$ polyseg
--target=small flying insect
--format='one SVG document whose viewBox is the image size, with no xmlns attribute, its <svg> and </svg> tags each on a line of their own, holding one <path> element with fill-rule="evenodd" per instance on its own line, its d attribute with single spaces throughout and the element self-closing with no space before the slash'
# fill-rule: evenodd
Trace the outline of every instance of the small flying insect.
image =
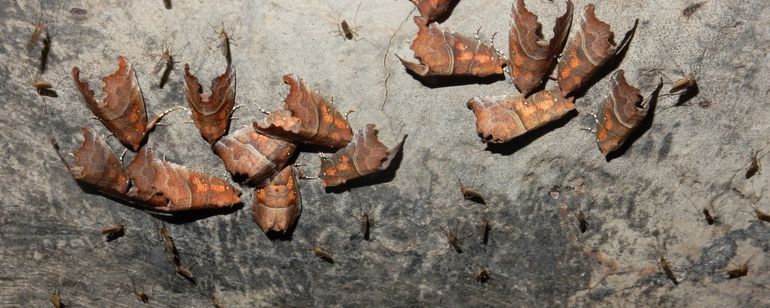
<svg viewBox="0 0 770 308">
<path fill-rule="evenodd" d="M 576 218 L 578 222 L 579 229 L 581 233 L 585 233 L 586 232 L 589 225 L 586 216 L 582 210 L 578 210 L 580 211 L 576 214 Z"/>
<path fill-rule="evenodd" d="M 752 177 L 756 174 L 761 174 L 760 170 L 761 166 L 758 158 L 759 150 L 752 155 L 752 156 L 750 164 L 745 174 L 745 178 L 748 179 Z"/>
<path fill-rule="evenodd" d="M 135 285 L 135 283 L 133 279 L 131 279 L 132 289 L 134 294 L 140 302 L 145 303 L 149 303 L 150 298 L 148 294 L 143 290 L 138 290 Z"/>
<path fill-rule="evenodd" d="M 441 229 L 443 232 L 448 242 L 455 251 L 459 254 L 463 252 L 463 251 L 459 243 L 459 239 L 456 230 L 449 229 L 442 227 Z"/>
<path fill-rule="evenodd" d="M 50 300 L 55 308 L 61 308 L 65 306 L 61 301 L 60 292 L 57 287 L 57 289 L 51 294 Z"/>
<path fill-rule="evenodd" d="M 314 255 L 319 258 L 331 264 L 334 264 L 334 260 L 332 254 L 327 251 L 323 249 L 319 246 L 318 245 L 314 245 L 312 249 Z"/>
<path fill-rule="evenodd" d="M 480 283 L 484 283 L 488 282 L 491 278 L 488 271 L 485 267 L 481 266 L 479 270 L 475 275 L 475 280 Z"/>
<path fill-rule="evenodd" d="M 120 224 L 115 224 L 117 225 L 108 226 L 101 229 L 101 234 L 107 235 L 106 236 L 106 241 L 109 242 L 113 241 L 125 235 L 125 228 L 124 226 Z"/>
<path fill-rule="evenodd" d="M 683 9 L 682 14 L 682 15 L 688 19 L 700 9 L 702 8 L 702 7 L 705 3 L 705 1 L 700 1 L 702 2 L 697 2 L 689 5 Z"/>
<path fill-rule="evenodd" d="M 667 277 L 672 281 L 674 285 L 678 285 L 679 282 L 674 274 L 672 269 L 671 269 L 670 265 L 667 260 L 663 257 L 661 257 L 659 261 L 659 265 L 662 269 Z"/>
<path fill-rule="evenodd" d="M 481 229 L 482 233 L 482 242 L 485 246 L 486 245 L 488 244 L 489 237 L 491 229 L 491 224 L 487 217 L 482 217 L 479 227 Z"/>
</svg>

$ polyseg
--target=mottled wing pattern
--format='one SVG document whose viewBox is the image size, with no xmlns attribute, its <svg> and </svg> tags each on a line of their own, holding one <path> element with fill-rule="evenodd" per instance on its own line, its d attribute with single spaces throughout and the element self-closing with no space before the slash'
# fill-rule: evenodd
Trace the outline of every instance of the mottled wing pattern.
<svg viewBox="0 0 770 308">
<path fill-rule="evenodd" d="M 490 97 L 475 97 L 468 101 L 466 106 L 473 111 L 476 117 L 477 132 L 484 143 L 504 143 L 529 131 L 533 130 L 563 117 L 575 108 L 571 98 L 569 99 L 563 97 L 554 91 L 540 91 L 525 99 L 523 95 L 514 95 Z"/>
<path fill-rule="evenodd" d="M 72 175 L 78 181 L 90 185 L 100 192 L 116 197 L 122 197 L 127 192 L 129 185 L 129 181 L 124 168 L 118 158 L 105 141 L 103 136 L 98 135 L 93 129 L 87 128 L 80 128 L 84 138 L 82 145 L 72 154 L 75 158 L 75 164 L 70 164 L 59 151 L 58 144 L 54 142 L 54 146 L 63 161 Z"/>
<path fill-rule="evenodd" d="M 287 166 L 280 171 L 272 180 L 269 184 L 261 188 L 256 189 L 252 209 L 252 216 L 254 220 L 260 227 L 265 232 L 271 231 L 284 232 L 288 231 L 296 222 L 301 212 L 301 199 L 300 192 L 298 188 L 293 166 Z"/>
<path fill-rule="evenodd" d="M 118 139 L 125 146 L 135 151 L 139 149 L 144 139 L 147 126 L 147 116 L 143 99 L 133 67 L 124 56 L 118 57 L 119 67 L 115 73 L 103 78 L 104 84 L 104 100 L 100 103 L 94 98 L 94 94 L 87 82 L 79 79 L 79 67 L 72 67 L 72 77 L 77 87 L 83 96 L 86 105 Z"/>
<path fill-rule="evenodd" d="M 255 123 L 255 129 L 268 135 L 295 142 L 301 142 L 335 148 L 343 147 L 352 140 L 353 133 L 346 119 L 328 102 L 317 92 L 307 86 L 303 80 L 294 75 L 285 75 L 282 80 L 291 87 L 289 94 L 285 100 L 285 109 L 274 112 L 264 119 Z"/>
<path fill-rule="evenodd" d="M 612 77 L 610 81 L 611 87 L 610 95 L 606 98 L 602 108 L 596 134 L 599 147 L 601 152 L 605 155 L 619 148 L 625 141 L 632 132 L 642 121 L 646 116 L 649 110 L 649 104 L 642 104 L 642 97 L 639 89 L 627 83 L 623 70 L 618 70 Z"/>
<path fill-rule="evenodd" d="M 567 46 L 561 60 L 558 62 L 558 82 L 563 95 L 567 96 L 573 92 L 583 87 L 592 76 L 615 52 L 615 45 L 613 41 L 614 34 L 612 32 L 609 25 L 603 22 L 596 17 L 594 12 L 595 8 L 591 3 L 584 8 L 581 14 L 581 25 L 575 36 Z"/>
<path fill-rule="evenodd" d="M 411 46 L 414 52 L 415 58 L 419 59 L 420 63 L 415 63 L 399 58 L 404 66 L 411 71 L 421 76 L 469 76 L 484 77 L 503 73 L 503 67 L 508 61 L 497 53 L 495 49 L 477 39 L 466 37 L 458 33 L 444 30 L 436 23 L 425 24 L 422 17 L 415 17 L 415 22 L 419 28 L 418 33 Z"/>
<path fill-rule="evenodd" d="M 128 168 L 129 177 L 132 182 L 132 186 L 128 193 L 129 197 L 139 200 L 142 204 L 160 211 L 171 212 L 193 210 L 227 208 L 240 203 L 240 192 L 223 179 L 158 159 L 150 149 L 145 147 L 140 150 Z"/>
<path fill-rule="evenodd" d="M 322 185 L 326 187 L 340 185 L 345 183 L 349 180 L 373 173 L 377 171 L 386 169 L 401 147 L 401 142 L 391 149 L 389 149 L 381 142 L 377 139 L 377 131 L 373 124 L 368 124 L 365 130 L 360 130 L 346 147 L 341 149 L 328 158 L 324 158 L 321 163 L 321 172 L 319 176 L 322 180 Z"/>
<path fill-rule="evenodd" d="M 185 64 L 185 91 L 188 104 L 192 111 L 193 120 L 201 135 L 208 143 L 213 144 L 220 138 L 227 133 L 230 123 L 230 117 L 234 107 L 236 74 L 233 66 L 229 64 L 223 74 L 212 80 L 211 88 L 211 92 L 203 93 L 197 78 L 189 72 L 189 65 Z"/>
<path fill-rule="evenodd" d="M 280 170 L 284 167 L 296 149 L 296 145 L 290 142 L 266 136 L 258 132 L 251 126 L 246 126 L 222 138 L 214 144 L 213 150 L 222 160 L 228 172 L 238 180 L 242 179 L 245 183 L 263 186 Z"/>
<path fill-rule="evenodd" d="M 512 7 L 512 22 L 509 34 L 509 54 L 511 58 L 509 64 L 515 86 L 526 96 L 532 93 L 542 82 L 551 69 L 563 47 L 567 37 L 571 23 L 573 10 L 573 5 L 571 1 L 567 1 L 567 12 L 557 19 L 553 29 L 554 35 L 549 42 L 544 41 L 541 31 L 541 25 L 538 21 L 538 17 L 526 9 L 524 0 L 517 0 Z"/>
</svg>

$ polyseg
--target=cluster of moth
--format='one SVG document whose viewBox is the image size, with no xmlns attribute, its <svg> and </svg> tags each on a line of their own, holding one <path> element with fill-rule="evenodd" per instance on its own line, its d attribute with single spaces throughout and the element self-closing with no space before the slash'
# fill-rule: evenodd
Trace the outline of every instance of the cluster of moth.
<svg viewBox="0 0 770 308">
<path fill-rule="evenodd" d="M 329 157 L 322 158 L 320 177 L 323 187 L 341 185 L 352 179 L 387 168 L 402 144 L 389 148 L 378 140 L 376 127 L 372 124 L 354 134 L 346 118 L 319 94 L 295 75 L 285 75 L 282 80 L 291 88 L 283 108 L 269 113 L 267 117 L 228 134 L 231 117 L 235 106 L 235 67 L 228 63 L 224 73 L 213 80 L 210 92 L 203 93 L 197 78 L 190 71 L 189 65 L 185 65 L 185 93 L 193 121 L 203 139 L 209 143 L 214 154 L 221 158 L 227 171 L 240 183 L 255 187 L 252 212 L 255 222 L 265 231 L 287 232 L 293 226 L 300 214 L 301 202 L 294 166 L 288 164 L 300 144 L 310 144 L 338 150 Z M 101 136 L 94 129 L 82 128 L 84 142 L 73 154 L 76 162 L 69 162 L 60 151 L 60 156 L 75 179 L 94 188 L 101 193 L 153 211 L 172 213 L 194 210 L 207 210 L 229 208 L 241 203 L 240 191 L 223 179 L 159 159 L 152 149 L 144 145 L 148 135 L 164 116 L 178 107 L 167 110 L 149 121 L 134 69 L 124 56 L 118 58 L 119 67 L 115 73 L 104 78 L 104 98 L 98 102 L 86 81 L 80 79 L 78 66 L 72 69 L 72 77 L 87 106 L 112 134 L 129 150 L 138 152 L 126 167 Z"/>
<path fill-rule="evenodd" d="M 512 6 L 509 36 L 509 60 L 491 45 L 474 38 L 444 29 L 437 21 L 444 18 L 458 0 L 412 0 L 421 14 L 413 19 L 419 29 L 411 45 L 418 63 L 399 58 L 404 67 L 418 78 L 427 78 L 460 76 L 480 78 L 504 74 L 506 66 L 520 95 L 487 96 L 473 97 L 465 105 L 475 113 L 477 133 L 484 143 L 506 143 L 520 136 L 566 116 L 575 109 L 575 98 L 580 97 L 610 63 L 619 60 L 628 48 L 638 25 L 638 18 L 619 44 L 614 43 L 614 35 L 609 25 L 596 18 L 594 4 L 587 4 L 580 14 L 580 24 L 572 40 L 568 41 L 573 13 L 573 2 L 566 0 L 566 13 L 556 18 L 551 39 L 546 41 L 543 37 L 538 17 L 527 9 L 523 0 L 515 0 Z M 604 101 L 599 114 L 595 115 L 597 127 L 594 132 L 600 152 L 605 156 L 619 149 L 642 123 L 650 110 L 650 102 L 657 98 L 662 87 L 662 81 L 646 100 L 642 98 L 641 91 L 626 80 L 623 69 L 619 69 L 610 78 L 610 93 Z M 673 82 L 668 92 L 673 95 L 685 93 L 698 87 L 694 74 L 685 74 L 682 78 Z M 449 244 L 457 253 L 463 253 L 456 230 L 441 228 Z M 483 204 L 484 198 L 469 187 L 461 186 L 464 198 Z M 665 258 L 661 258 L 658 263 L 665 275 L 675 284 L 679 283 Z M 748 271 L 748 263 L 726 272 L 729 279 L 745 276 Z M 745 176 L 747 180 L 759 171 L 759 164 L 755 153 Z M 589 224 L 582 210 L 576 216 L 580 232 L 586 232 Z M 489 235 L 490 224 L 485 217 L 480 224 L 485 245 Z M 704 2 L 700 2 L 687 7 L 683 12 L 684 17 L 690 17 Z M 489 272 L 483 266 L 476 275 L 478 281 L 489 280 Z M 717 218 L 704 208 L 703 215 L 709 225 L 716 224 Z M 770 216 L 754 207 L 757 220 L 770 222 Z M 545 82 L 548 77 L 557 80 L 557 87 L 545 90 Z M 556 77 L 548 76 L 555 68 Z"/>
<path fill-rule="evenodd" d="M 346 119 L 331 103 L 299 77 L 289 73 L 281 78 L 290 89 L 282 108 L 237 130 L 230 131 L 230 122 L 235 109 L 236 70 L 232 63 L 229 35 L 224 29 L 218 33 L 227 65 L 224 72 L 212 80 L 210 91 L 205 92 L 188 65 L 184 64 L 184 92 L 188 105 L 168 109 L 149 119 L 134 68 L 124 56 L 118 56 L 118 70 L 104 78 L 103 99 L 97 99 L 88 82 L 80 78 L 80 68 L 72 67 L 71 76 L 87 107 L 125 148 L 136 153 L 128 165 L 107 145 L 106 136 L 91 128 L 82 128 L 83 143 L 72 154 L 74 161 L 64 155 L 55 139 L 50 140 L 65 166 L 78 182 L 114 199 L 155 212 L 170 214 L 192 211 L 228 209 L 242 204 L 240 190 L 224 179 L 161 159 L 145 143 L 150 133 L 168 113 L 177 110 L 188 110 L 199 133 L 236 182 L 254 189 L 251 212 L 254 221 L 265 232 L 287 233 L 295 226 L 302 208 L 297 171 L 291 162 L 302 145 L 318 146 L 337 151 L 328 157 L 321 157 L 320 179 L 323 187 L 343 185 L 348 181 L 386 169 L 402 147 L 403 140 L 391 148 L 380 142 L 373 123 L 355 133 Z M 597 18 L 592 4 L 586 5 L 580 14 L 580 25 L 572 40 L 568 41 L 574 9 L 571 0 L 566 0 L 566 12 L 555 20 L 552 38 L 547 42 L 543 37 L 538 17 L 527 9 L 523 0 L 516 0 L 512 5 L 508 58 L 481 40 L 444 29 L 439 23 L 451 10 L 458 0 L 411 0 L 421 15 L 413 18 L 419 30 L 411 46 L 418 63 L 399 58 L 406 69 L 421 77 L 465 76 L 484 77 L 504 74 L 506 66 L 520 95 L 475 96 L 465 104 L 476 116 L 476 131 L 484 143 L 504 143 L 566 116 L 575 110 L 575 100 L 594 80 L 598 73 L 627 49 L 636 31 L 638 19 L 619 44 L 615 44 L 610 26 Z M 649 113 L 650 105 L 639 89 L 628 83 L 621 68 L 610 77 L 610 91 L 597 118 L 596 138 L 600 151 L 605 156 L 621 147 Z M 29 52 L 40 45 L 40 74 L 45 71 L 52 40 L 44 22 L 39 20 L 27 45 Z M 195 283 L 193 275 L 182 262 L 170 233 L 164 226 L 159 232 L 167 254 L 172 259 L 178 274 Z M 161 62 L 154 67 L 153 74 L 162 73 L 160 88 L 166 83 L 175 62 L 168 49 L 164 49 Z M 674 82 L 669 92 L 676 93 L 697 86 L 692 74 Z M 39 95 L 57 97 L 51 83 L 36 79 L 33 84 Z M 125 226 L 117 225 L 101 229 L 109 242 L 124 235 Z M 456 230 L 442 229 L 451 247 L 458 253 L 463 253 Z M 483 196 L 469 187 L 462 187 L 463 197 L 478 203 L 485 203 Z M 660 258 L 659 265 L 673 284 L 679 283 L 666 258 Z M 314 244 L 313 253 L 327 262 L 334 263 L 331 253 Z M 361 214 L 363 238 L 369 240 L 370 224 L 369 213 Z M 748 263 L 727 272 L 729 278 L 746 276 Z M 492 225 L 485 217 L 480 224 L 486 246 Z M 491 279 L 488 269 L 481 267 L 474 278 L 481 283 Z M 346 39 L 352 39 L 354 32 L 345 20 L 339 26 Z M 557 87 L 544 90 L 546 80 L 555 68 Z M 760 170 L 755 154 L 746 176 L 747 180 Z M 581 210 L 577 217 L 581 233 L 586 231 L 589 223 Z M 134 287 L 134 293 L 144 303 L 149 302 L 149 295 Z M 703 213 L 709 225 L 717 223 L 717 218 L 704 208 Z M 755 208 L 757 218 L 770 223 L 770 216 Z M 57 290 L 51 300 L 56 307 L 62 304 Z M 73 8 L 72 15 L 85 15 L 87 10 Z M 171 9 L 171 0 L 164 0 L 164 7 Z M 659 86 L 649 97 L 657 96 Z"/>
<path fill-rule="evenodd" d="M 225 179 L 163 160 L 145 143 L 151 132 L 167 114 L 175 110 L 187 110 L 201 137 L 209 144 L 212 154 L 218 156 L 234 181 L 253 189 L 251 213 L 256 224 L 266 233 L 286 234 L 295 227 L 302 209 L 298 178 L 319 178 L 323 187 L 343 185 L 351 180 L 387 169 L 402 146 L 403 140 L 391 148 L 379 141 L 374 123 L 354 133 L 347 119 L 323 96 L 294 74 L 283 75 L 283 82 L 290 88 L 283 107 L 273 112 L 262 111 L 268 115 L 237 130 L 230 131 L 230 123 L 235 109 L 236 70 L 231 61 L 229 34 L 223 30 L 219 33 L 222 49 L 227 65 L 223 73 L 212 80 L 210 91 L 205 92 L 188 64 L 184 64 L 184 92 L 188 106 L 176 106 L 149 119 L 134 67 L 126 57 L 118 56 L 118 70 L 104 78 L 103 97 L 98 100 L 87 81 L 80 78 L 80 68 L 72 67 L 71 76 L 87 107 L 125 148 L 136 153 L 126 166 L 123 162 L 123 155 L 118 156 L 107 143 L 107 137 L 90 128 L 81 128 L 83 143 L 67 157 L 54 138 L 51 143 L 69 172 L 77 182 L 99 193 L 130 205 L 163 215 L 231 209 L 242 204 L 241 191 Z M 335 151 L 327 156 L 321 156 L 321 169 L 317 177 L 305 177 L 290 163 L 304 144 Z M 178 274 L 194 283 L 195 277 L 182 262 L 170 233 L 164 226 L 159 230 L 167 255 L 172 258 Z M 154 75 L 164 69 L 161 88 L 175 62 L 168 49 L 164 49 L 162 62 L 155 67 Z M 116 225 L 101 229 L 108 242 L 125 235 L 125 226 Z M 332 254 L 315 245 L 313 254 L 333 264 Z M 147 294 L 134 288 L 134 293 L 143 302 L 150 300 Z"/>
<path fill-rule="evenodd" d="M 626 49 L 635 32 L 637 21 L 632 29 L 628 31 L 621 43 L 616 46 L 610 26 L 595 17 L 593 4 L 588 5 L 582 10 L 580 27 L 572 40 L 567 43 L 573 12 L 573 3 L 567 0 L 567 11 L 556 19 L 552 37 L 548 42 L 543 39 L 537 16 L 527 10 L 523 0 L 516 0 L 512 7 L 509 41 L 509 60 L 493 47 L 480 41 L 442 28 L 436 21 L 454 1 L 417 1 L 422 16 L 414 17 L 419 30 L 411 46 L 420 64 L 400 59 L 407 69 L 420 76 L 468 76 L 483 77 L 503 74 L 506 65 L 521 95 L 488 96 L 474 97 L 465 104 L 475 113 L 477 133 L 485 143 L 504 143 L 535 129 L 562 118 L 575 109 L 574 98 L 589 85 L 593 77 L 614 57 Z M 638 90 L 626 81 L 623 70 L 618 70 L 611 78 L 611 94 L 604 103 L 596 132 L 599 148 L 604 155 L 618 149 L 645 117 L 649 109 Z M 544 81 L 555 66 L 557 70 L 558 88 L 543 90 Z"/>
</svg>

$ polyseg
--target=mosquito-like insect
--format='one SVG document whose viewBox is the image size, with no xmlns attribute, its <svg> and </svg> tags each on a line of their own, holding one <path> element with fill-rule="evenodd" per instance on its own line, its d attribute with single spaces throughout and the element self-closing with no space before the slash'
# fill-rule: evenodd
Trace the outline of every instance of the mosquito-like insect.
<svg viewBox="0 0 770 308">
<path fill-rule="evenodd" d="M 697 2 L 689 5 L 684 8 L 682 12 L 682 15 L 688 19 L 699 10 L 702 8 L 705 3 L 705 1 L 700 1 L 702 2 Z"/>
<path fill-rule="evenodd" d="M 752 156 L 749 166 L 745 174 L 745 178 L 748 179 L 759 173 L 761 174 L 760 170 L 761 168 L 758 157 L 759 151 L 756 151 Z"/>
<path fill-rule="evenodd" d="M 344 19 L 339 23 L 337 33 L 343 37 L 343 40 L 353 40 L 358 34 L 358 30 L 362 27 L 358 26 L 352 26 Z M 356 12 L 354 16 L 353 24 L 355 25 L 357 19 L 357 15 L 360 8 L 361 3 L 359 3 Z"/>
<path fill-rule="evenodd" d="M 223 21 L 220 30 L 217 30 L 213 25 L 209 24 L 209 25 L 217 34 L 218 38 L 220 42 L 217 48 L 221 48 L 222 54 L 225 58 L 229 66 L 232 62 L 231 45 L 238 46 L 234 42 L 235 40 L 232 35 L 235 30 L 231 30 L 229 34 L 224 25 Z"/>
<path fill-rule="evenodd" d="M 475 275 L 475 280 L 480 283 L 484 283 L 488 282 L 491 278 L 488 271 L 485 267 L 481 266 L 479 270 Z"/>
<path fill-rule="evenodd" d="M 174 66 L 177 62 L 175 59 L 175 55 L 176 53 L 172 51 L 170 47 L 164 46 L 161 53 L 158 57 L 160 58 L 154 67 L 152 73 L 153 75 L 157 75 L 162 72 L 159 83 L 159 87 L 162 89 L 165 85 L 169 79 L 170 75 L 174 68 Z M 188 42 L 183 49 L 187 47 Z"/>
<path fill-rule="evenodd" d="M 491 224 L 489 220 L 485 215 L 481 220 L 479 227 L 482 233 L 482 243 L 485 245 L 489 244 L 488 243 L 489 237 L 492 225 Z"/>
<path fill-rule="evenodd" d="M 582 210 L 579 210 L 577 214 L 576 213 L 576 218 L 578 222 L 579 229 L 581 233 L 585 233 L 586 232 L 589 225 L 588 221 L 586 216 Z"/>
<path fill-rule="evenodd" d="M 131 282 L 132 290 L 134 294 L 140 302 L 145 303 L 149 303 L 150 299 L 149 295 L 143 290 L 141 289 L 137 289 L 135 283 L 133 279 L 131 279 Z"/>
<path fill-rule="evenodd" d="M 459 242 L 460 242 L 459 238 L 457 234 L 457 228 L 454 230 L 447 228 L 441 227 L 441 229 L 446 237 L 447 241 L 455 251 L 459 254 L 463 252 Z"/>
<path fill-rule="evenodd" d="M 121 237 L 125 234 L 125 226 L 124 226 L 120 224 L 115 224 L 117 225 L 108 226 L 101 229 L 101 233 L 105 235 L 106 235 L 106 241 L 109 242 L 113 241 Z"/>
<path fill-rule="evenodd" d="M 54 307 L 56 308 L 60 308 L 64 307 L 64 305 L 61 300 L 60 292 L 57 287 L 57 289 L 51 294 L 50 300 Z"/>
<path fill-rule="evenodd" d="M 678 285 L 679 282 L 674 274 L 668 261 L 663 257 L 661 257 L 659 261 L 659 265 L 662 269 L 666 276 L 671 280 L 674 285 Z"/>
<path fill-rule="evenodd" d="M 331 264 L 334 264 L 334 260 L 332 254 L 317 245 L 313 245 L 312 251 L 315 256 Z"/>
<path fill-rule="evenodd" d="M 455 173 L 456 178 L 459 186 L 460 187 L 460 191 L 464 199 L 480 204 L 486 204 L 486 200 L 480 191 L 473 187 L 468 185 L 464 185 L 460 180 L 458 175 Z M 475 176 L 474 174 L 474 180 L 478 173 L 478 169 Z"/>
</svg>

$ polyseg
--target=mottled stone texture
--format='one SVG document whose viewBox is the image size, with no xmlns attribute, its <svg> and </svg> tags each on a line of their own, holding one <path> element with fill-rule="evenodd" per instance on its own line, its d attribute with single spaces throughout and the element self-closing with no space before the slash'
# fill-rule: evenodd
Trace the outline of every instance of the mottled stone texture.
<svg viewBox="0 0 770 308">
<path fill-rule="evenodd" d="M 682 75 L 674 63 L 698 75 L 699 95 L 676 106 L 678 97 L 662 97 L 621 156 L 606 161 L 596 147 L 594 135 L 578 129 L 596 125 L 587 112 L 597 112 L 609 89 L 606 74 L 575 101 L 579 115 L 503 145 L 488 148 L 476 137 L 473 113 L 464 106 L 472 96 L 516 94 L 510 80 L 479 84 L 465 80 L 419 81 L 406 72 L 393 54 L 411 58 L 410 43 L 417 29 L 408 16 L 414 5 L 408 1 L 363 1 L 354 20 L 359 1 L 172 1 L 173 10 L 164 9 L 161 0 L 128 1 L 7 1 L 1 6 L 0 83 L 0 197 L 0 306 L 47 306 L 50 294 L 58 287 L 63 303 L 75 306 L 142 306 L 131 291 L 131 279 L 148 293 L 154 306 L 206 306 L 213 292 L 228 306 L 297 305 L 437 304 L 443 306 L 577 305 L 750 306 L 768 306 L 770 225 L 752 219 L 752 204 L 769 213 L 770 170 L 746 180 L 743 176 L 753 150 L 770 151 L 770 58 L 770 4 L 766 1 L 708 1 L 688 19 L 681 11 L 695 0 L 597 1 L 596 14 L 618 33 L 625 33 L 639 17 L 640 27 L 621 65 L 628 79 L 646 95 L 656 86 L 661 71 L 673 81 Z M 234 34 L 233 63 L 238 71 L 235 129 L 263 116 L 258 109 L 276 110 L 287 92 L 279 77 L 294 72 L 333 102 L 341 112 L 355 108 L 349 119 L 354 130 L 375 122 L 384 144 L 395 144 L 403 134 L 409 134 L 396 172 L 354 183 L 345 190 L 324 191 L 317 180 L 299 180 L 304 210 L 291 240 L 270 240 L 252 221 L 248 209 L 184 222 L 167 221 L 182 259 L 199 280 L 196 286 L 177 276 L 157 234 L 159 220 L 142 211 L 81 190 L 62 165 L 47 139 L 54 135 L 65 150 L 76 149 L 81 125 L 107 131 L 89 113 L 67 73 L 76 64 L 92 82 L 114 71 L 116 55 L 126 55 L 134 65 L 150 116 L 175 105 L 184 105 L 182 63 L 189 62 L 199 76 L 216 76 L 226 64 L 208 22 L 218 28 L 223 23 Z M 169 114 L 147 140 L 160 156 L 221 177 L 225 168 L 182 111 Z M 470 35 L 481 26 L 481 38 L 508 32 L 511 1 L 460 1 L 442 26 Z M 41 98 L 35 93 L 26 70 L 34 73 L 40 49 L 25 51 L 37 15 L 48 21 L 53 43 L 45 79 L 54 84 L 59 98 Z M 150 74 L 165 43 L 171 46 L 179 62 L 163 90 L 158 88 L 159 77 Z M 564 2 L 529 0 L 526 5 L 547 26 L 565 10 Z M 355 215 L 369 208 L 376 223 L 370 241 L 363 241 Z M 486 194 L 487 206 L 463 201 L 456 178 Z M 107 244 L 98 230 L 113 223 L 126 224 L 126 236 Z M 446 242 L 439 227 L 458 228 L 464 253 L 458 255 Z M 727 281 L 722 271 L 752 258 L 748 277 Z M 661 255 L 669 259 L 681 284 L 675 287 L 655 265 Z M 345 40 L 334 32 L 342 18 L 357 27 L 360 40 Z M 315 151 L 298 156 L 305 174 L 316 174 L 320 162 Z M 485 214 L 493 223 L 489 245 L 482 245 L 478 222 Z M 312 256 L 312 243 L 334 254 L 334 266 Z M 587 233 L 580 234 L 574 216 L 580 208 L 590 221 Z M 493 279 L 487 284 L 475 283 L 474 272 L 486 265 Z M 708 226 L 700 213 L 705 206 L 719 217 L 721 225 Z M 85 19 L 73 18 L 68 11 L 75 6 L 89 10 Z M 388 103 L 380 111 L 388 75 Z M 503 35 L 496 36 L 496 46 L 507 46 Z M 116 152 L 122 151 L 114 138 L 107 139 Z M 576 13 L 589 2 L 575 1 Z M 760 158 L 763 165 L 770 166 L 770 155 Z"/>
</svg>

